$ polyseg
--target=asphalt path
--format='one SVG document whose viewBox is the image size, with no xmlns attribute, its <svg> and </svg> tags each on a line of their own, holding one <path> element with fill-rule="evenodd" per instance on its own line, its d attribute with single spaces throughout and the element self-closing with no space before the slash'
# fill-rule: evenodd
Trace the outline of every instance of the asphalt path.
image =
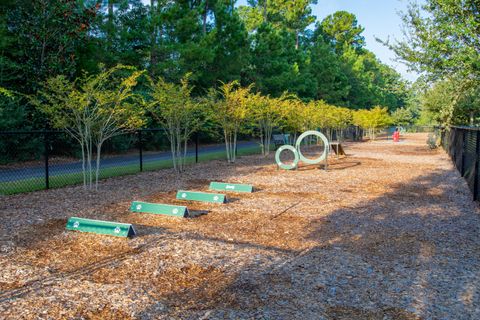
<svg viewBox="0 0 480 320">
<path fill-rule="evenodd" d="M 34 178 L 41 178 L 45 177 L 45 165 L 35 165 L 30 167 L 10 169 L 0 169 L 0 182 L 8 182 Z M 139 156 L 137 153 L 132 155 L 126 155 L 110 157 L 101 160 L 100 168 L 102 169 L 125 166 L 140 163 Z M 82 172 L 82 165 L 81 161 L 76 161 L 67 163 L 53 164 L 49 165 L 49 175 L 52 176 L 69 174 Z M 164 160 L 171 160 L 171 153 L 169 152 L 148 153 L 143 155 L 143 164 Z M 208 146 L 199 147 L 199 155 L 203 155 L 226 150 L 224 145 L 212 145 Z M 258 146 L 257 142 L 250 141 L 246 142 L 239 142 L 237 145 L 237 150 L 249 148 L 254 146 Z M 195 156 L 195 148 L 189 148 L 186 156 Z M 96 161 L 92 161 L 92 165 L 94 165 Z"/>
</svg>

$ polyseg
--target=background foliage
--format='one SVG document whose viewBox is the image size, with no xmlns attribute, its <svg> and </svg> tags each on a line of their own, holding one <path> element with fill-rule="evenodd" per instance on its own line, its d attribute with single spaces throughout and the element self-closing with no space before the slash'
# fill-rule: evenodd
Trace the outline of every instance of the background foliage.
<svg viewBox="0 0 480 320">
<path fill-rule="evenodd" d="M 414 5 L 403 17 L 412 34 L 412 43 L 387 44 L 398 53 L 400 58 L 440 81 L 435 86 L 427 76 L 414 84 L 408 83 L 392 68 L 380 62 L 374 54 L 366 49 L 362 25 L 351 12 L 338 11 L 320 21 L 312 14 L 311 6 L 316 0 L 287 1 L 283 0 L 250 0 L 246 6 L 238 6 L 232 0 L 152 0 L 148 2 L 137 0 L 45 0 L 21 1 L 5 0 L 0 3 L 0 86 L 10 92 L 9 96 L 0 94 L 0 130 L 37 129 L 54 126 L 46 114 L 41 112 L 24 97 L 36 96 L 47 80 L 60 75 L 71 83 L 87 74 L 92 76 L 119 65 L 125 65 L 143 71 L 152 79 L 162 79 L 165 83 L 180 84 L 182 78 L 188 73 L 192 99 L 208 99 L 208 92 L 236 80 L 240 89 L 251 86 L 251 95 L 260 94 L 247 112 L 260 118 L 245 117 L 245 124 L 263 131 L 263 140 L 271 125 L 295 132 L 317 125 L 341 129 L 356 119 L 354 110 L 369 110 L 376 106 L 393 114 L 393 124 L 404 124 L 420 121 L 424 124 L 472 122 L 479 118 L 474 106 L 478 103 L 478 8 L 473 1 L 429 1 L 423 9 Z M 147 77 L 142 77 L 134 91 L 148 101 L 149 87 Z M 146 111 L 145 126 L 159 126 L 157 117 Z M 217 131 L 215 118 L 205 120 L 203 127 L 210 132 Z M 447 39 L 445 43 L 434 40 L 437 36 Z M 425 18 L 422 11 L 430 14 Z"/>
</svg>

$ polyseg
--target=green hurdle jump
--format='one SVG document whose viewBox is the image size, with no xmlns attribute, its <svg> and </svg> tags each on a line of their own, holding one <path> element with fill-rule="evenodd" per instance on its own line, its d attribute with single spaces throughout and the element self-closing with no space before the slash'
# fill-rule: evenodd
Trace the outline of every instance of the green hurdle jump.
<svg viewBox="0 0 480 320">
<path fill-rule="evenodd" d="M 223 194 L 210 193 L 198 192 L 179 190 L 176 195 L 176 198 L 180 200 L 195 201 L 205 202 L 216 203 L 225 203 L 226 201 L 226 196 Z"/>
<path fill-rule="evenodd" d="M 224 183 L 220 182 L 211 182 L 209 188 L 211 190 L 221 191 L 225 191 L 242 192 L 249 193 L 253 192 L 253 187 L 252 185 L 242 184 Z"/>
<path fill-rule="evenodd" d="M 98 220 L 87 219 L 75 217 L 68 218 L 68 221 L 66 227 L 67 230 L 72 230 L 76 231 L 93 233 L 100 234 L 110 235 L 120 237 L 127 237 L 134 236 L 136 233 L 132 225 L 130 224 L 114 222 Z"/>
<path fill-rule="evenodd" d="M 171 216 L 180 217 L 187 217 L 189 213 L 187 207 L 183 206 L 179 206 L 162 204 L 142 202 L 138 201 L 135 201 L 131 203 L 130 211 L 135 212 L 147 213 L 167 215 Z"/>
</svg>

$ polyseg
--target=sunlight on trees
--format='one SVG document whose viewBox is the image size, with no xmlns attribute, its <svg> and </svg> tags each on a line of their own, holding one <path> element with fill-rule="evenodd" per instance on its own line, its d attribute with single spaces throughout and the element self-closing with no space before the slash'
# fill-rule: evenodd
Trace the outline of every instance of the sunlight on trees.
<svg viewBox="0 0 480 320">
<path fill-rule="evenodd" d="M 198 130 L 202 123 L 202 117 L 200 114 L 200 104 L 191 97 L 191 93 L 193 88 L 189 83 L 190 74 L 186 74 L 181 81 L 180 84 L 168 83 L 163 78 L 151 79 L 149 96 L 152 100 L 147 103 L 147 109 L 150 113 L 166 131 L 170 142 L 172 158 L 174 169 L 177 173 L 183 172 L 187 153 L 187 144 L 191 135 Z"/>
<path fill-rule="evenodd" d="M 238 81 L 234 81 L 227 83 L 221 83 L 221 85 L 218 89 L 210 91 L 210 105 L 212 109 L 211 117 L 222 127 L 228 163 L 234 163 L 236 158 L 236 154 L 237 138 L 240 131 L 247 118 L 249 110 L 250 98 L 250 92 L 253 86 L 241 87 Z"/>
<path fill-rule="evenodd" d="M 53 127 L 67 131 L 81 146 L 84 188 L 88 189 L 97 188 L 100 171 L 101 148 L 104 142 L 113 137 L 141 127 L 144 123 L 144 113 L 141 102 L 138 96 L 133 90 L 143 72 L 137 71 L 132 67 L 118 66 L 93 75 L 86 74 L 72 82 L 62 76 L 58 76 L 48 79 L 38 96 L 32 97 L 31 101 L 43 112 L 48 116 Z M 92 167 L 94 146 L 96 149 L 96 163 L 95 168 Z M 93 176 L 95 176 L 95 184 L 93 184 Z M 124 72 L 130 73 L 125 77 Z"/>
</svg>

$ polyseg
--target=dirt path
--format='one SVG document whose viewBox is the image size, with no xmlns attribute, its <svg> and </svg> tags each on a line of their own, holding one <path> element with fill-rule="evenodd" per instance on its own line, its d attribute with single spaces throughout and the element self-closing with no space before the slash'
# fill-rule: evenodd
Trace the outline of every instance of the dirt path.
<svg viewBox="0 0 480 320">
<path fill-rule="evenodd" d="M 347 144 L 347 158 L 332 160 L 329 172 L 312 167 L 304 167 L 297 171 L 277 171 L 271 158 L 243 157 L 235 167 L 216 161 L 191 167 L 181 179 L 176 179 L 170 169 L 104 181 L 99 194 L 89 194 L 76 187 L 1 198 L 0 318 L 44 319 L 71 318 L 102 319 L 239 319 L 476 319 L 480 318 L 480 210 L 471 200 L 466 184 L 454 169 L 443 152 L 427 150 L 424 134 L 412 134 L 395 146 L 389 141 Z M 174 190 L 181 188 L 206 190 L 211 179 L 254 184 L 259 191 L 248 195 L 232 194 L 226 205 L 189 204 L 190 210 L 203 215 L 188 219 L 128 213 L 130 200 L 141 200 L 174 203 Z M 66 219 L 72 215 L 134 223 L 139 235 L 130 240 L 64 231 Z"/>
</svg>

